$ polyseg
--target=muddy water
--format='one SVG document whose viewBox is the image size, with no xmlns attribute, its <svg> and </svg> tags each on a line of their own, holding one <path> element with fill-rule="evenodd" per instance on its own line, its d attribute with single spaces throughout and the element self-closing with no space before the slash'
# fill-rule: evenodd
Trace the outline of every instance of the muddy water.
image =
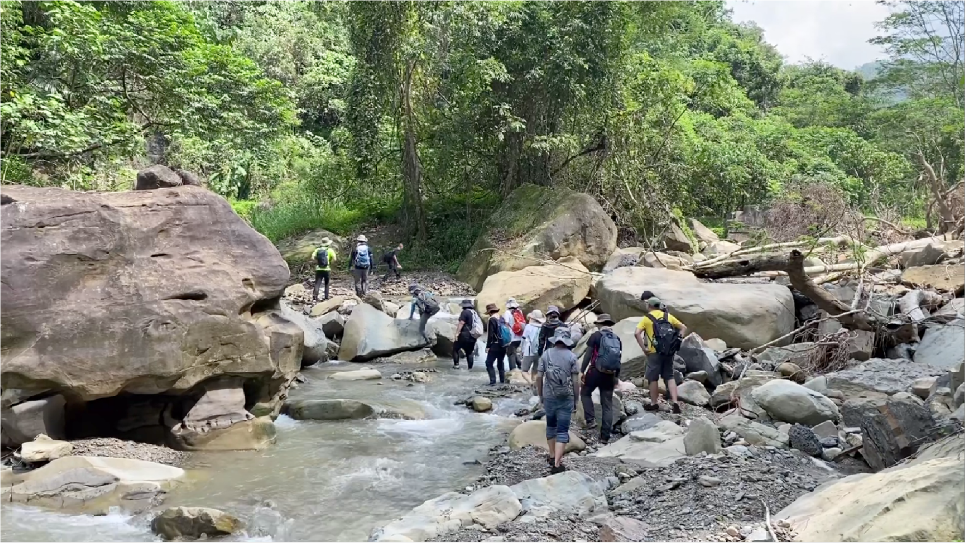
<svg viewBox="0 0 965 543">
<path fill-rule="evenodd" d="M 234 513 L 249 524 L 242 540 L 364 541 L 374 529 L 434 496 L 467 486 L 482 472 L 477 460 L 484 460 L 490 446 L 504 441 L 514 423 L 509 417 L 524 404 L 525 398 L 496 399 L 493 414 L 478 414 L 452 403 L 469 395 L 473 387 L 488 382 L 480 363 L 472 372 L 451 370 L 450 362 L 439 360 L 431 383 L 415 384 L 387 379 L 380 381 L 337 382 L 325 379 L 331 371 L 360 368 L 360 364 L 329 364 L 304 371 L 307 381 L 291 392 L 292 399 L 348 398 L 366 400 L 425 413 L 425 420 L 386 420 L 327 422 L 298 421 L 282 416 L 277 422 L 278 444 L 262 452 L 198 453 L 192 459 L 194 481 L 172 492 L 165 505 L 208 506 Z M 67 515 L 7 504 L 0 507 L 0 538 L 6 541 L 153 541 L 146 516 L 130 516 L 118 513 L 105 516 Z M 399 366 L 375 365 L 388 378 Z"/>
</svg>

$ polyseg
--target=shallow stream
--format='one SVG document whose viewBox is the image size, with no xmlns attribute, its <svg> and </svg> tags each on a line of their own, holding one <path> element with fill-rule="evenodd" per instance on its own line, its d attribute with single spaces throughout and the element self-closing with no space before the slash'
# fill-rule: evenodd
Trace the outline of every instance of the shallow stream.
<svg viewBox="0 0 965 543">
<path fill-rule="evenodd" d="M 277 421 L 277 444 L 263 451 L 196 453 L 191 458 L 192 482 L 172 491 L 164 505 L 207 506 L 230 512 L 248 523 L 243 539 L 267 541 L 365 541 L 373 530 L 430 498 L 473 484 L 490 447 L 503 441 L 514 425 L 511 413 L 524 406 L 525 398 L 494 399 L 494 412 L 480 415 L 453 403 L 469 396 L 473 388 L 487 383 L 485 368 L 478 363 L 471 372 L 451 369 L 451 362 L 440 360 L 429 384 L 416 384 L 388 379 L 401 365 L 375 364 L 385 378 L 380 381 L 334 381 L 325 379 L 332 371 L 359 369 L 363 364 L 339 363 L 304 370 L 307 381 L 291 391 L 291 399 L 347 398 L 424 411 L 426 420 L 375 420 L 328 422 L 298 421 L 282 416 Z M 71 515 L 6 503 L 0 509 L 0 539 L 10 541 L 155 541 L 149 527 L 149 517 L 116 513 L 105 516 Z"/>
</svg>

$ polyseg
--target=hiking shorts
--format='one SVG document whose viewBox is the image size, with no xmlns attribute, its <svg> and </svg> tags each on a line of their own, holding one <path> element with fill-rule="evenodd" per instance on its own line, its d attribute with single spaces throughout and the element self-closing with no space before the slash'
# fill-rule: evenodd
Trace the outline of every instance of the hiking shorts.
<svg viewBox="0 0 965 543">
<path fill-rule="evenodd" d="M 574 404 L 573 397 L 567 396 L 559 398 L 547 397 L 544 400 L 544 407 L 546 419 L 546 439 L 554 439 L 559 443 L 569 443 L 569 430 Z"/>
<path fill-rule="evenodd" d="M 521 357 L 521 368 L 523 372 L 530 372 L 534 367 L 538 359 L 538 355 L 527 355 Z"/>
<path fill-rule="evenodd" d="M 657 353 L 648 354 L 645 376 L 648 381 L 655 382 L 662 378 L 667 382 L 674 379 L 673 356 L 664 356 Z"/>
</svg>

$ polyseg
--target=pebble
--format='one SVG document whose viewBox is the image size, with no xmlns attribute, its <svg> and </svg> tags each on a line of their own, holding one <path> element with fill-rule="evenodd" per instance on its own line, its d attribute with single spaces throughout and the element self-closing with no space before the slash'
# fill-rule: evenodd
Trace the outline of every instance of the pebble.
<svg viewBox="0 0 965 543">
<path fill-rule="evenodd" d="M 739 530 L 734 526 L 730 526 L 726 528 L 726 532 L 729 536 L 734 537 L 738 537 L 740 534 Z"/>
<path fill-rule="evenodd" d="M 699 483 L 705 487 L 715 487 L 721 484 L 721 480 L 720 478 L 704 475 L 698 478 Z"/>
</svg>

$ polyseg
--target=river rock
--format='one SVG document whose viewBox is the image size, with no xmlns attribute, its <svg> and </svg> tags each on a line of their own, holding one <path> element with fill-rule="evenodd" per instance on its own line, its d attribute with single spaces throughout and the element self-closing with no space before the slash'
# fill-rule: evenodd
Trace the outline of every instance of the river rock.
<svg viewBox="0 0 965 543">
<path fill-rule="evenodd" d="M 370 541 L 423 541 L 440 537 L 460 529 L 476 525 L 488 530 L 495 529 L 497 525 L 515 519 L 523 509 L 520 501 L 510 487 L 503 485 L 494 485 L 477 490 L 469 495 L 450 492 L 425 502 L 400 518 L 373 532 Z"/>
<path fill-rule="evenodd" d="M 328 378 L 333 380 L 344 381 L 371 380 L 377 380 L 382 378 L 381 373 L 377 370 L 369 368 L 358 369 L 360 370 L 345 371 L 332 373 Z"/>
<path fill-rule="evenodd" d="M 720 407 L 729 403 L 734 399 L 742 399 L 756 388 L 764 384 L 781 378 L 780 374 L 775 372 L 770 372 L 748 369 L 740 380 L 730 381 L 716 388 L 711 396 L 710 404 L 714 408 Z"/>
<path fill-rule="evenodd" d="M 354 309 L 345 324 L 338 359 L 352 361 L 365 361 L 410 350 L 416 350 L 427 345 L 426 340 L 419 333 L 418 320 L 395 319 L 367 304 L 359 304 Z M 431 334 L 427 325 L 427 335 Z"/>
<path fill-rule="evenodd" d="M 336 296 L 316 303 L 310 310 L 309 316 L 314 318 L 323 316 L 334 312 L 345 302 L 346 298 L 341 296 Z"/>
<path fill-rule="evenodd" d="M 712 243 L 720 240 L 719 236 L 712 230 L 696 219 L 692 218 L 688 220 L 691 230 L 698 242 L 702 242 L 708 245 Z"/>
<path fill-rule="evenodd" d="M 726 241 L 713 241 L 715 242 L 708 243 L 706 247 L 702 252 L 703 255 L 709 257 L 714 257 L 729 254 L 740 249 L 740 245 Z"/>
<path fill-rule="evenodd" d="M 770 446 L 781 448 L 786 448 L 789 443 L 789 436 L 772 427 L 759 423 L 755 422 L 743 417 L 736 413 L 732 413 L 721 418 L 718 422 L 718 426 L 725 431 L 731 431 L 737 434 L 751 445 Z"/>
<path fill-rule="evenodd" d="M 603 447 L 595 453 L 595 456 L 620 458 L 625 461 L 629 460 L 646 467 L 665 467 L 671 464 L 676 460 L 686 455 L 684 440 L 684 431 L 671 421 L 662 421 L 647 430 L 631 433 L 618 440 Z"/>
<path fill-rule="evenodd" d="M 612 423 L 615 425 L 626 418 L 627 414 L 622 400 L 619 394 L 614 393 L 612 397 Z M 599 389 L 595 389 L 591 395 L 591 399 L 594 409 L 594 421 L 596 425 L 602 424 L 602 407 Z M 579 425 L 585 424 L 585 415 L 581 402 L 572 416 L 572 423 Z"/>
<path fill-rule="evenodd" d="M 216 509 L 200 507 L 172 507 L 163 511 L 152 520 L 151 528 L 153 532 L 166 540 L 193 540 L 228 535 L 238 532 L 243 528 L 243 523 L 234 516 Z"/>
<path fill-rule="evenodd" d="M 588 295 L 592 281 L 592 277 L 588 270 L 576 259 L 566 259 L 555 265 L 530 266 L 516 271 L 503 271 L 492 275 L 485 279 L 483 286 L 476 299 L 477 310 L 482 312 L 486 304 L 495 303 L 501 311 L 505 311 L 505 302 L 510 298 L 516 298 L 524 315 L 537 308 L 544 312 L 549 305 L 554 305 L 564 310 L 574 307 Z"/>
<path fill-rule="evenodd" d="M 927 329 L 915 352 L 914 362 L 947 369 L 956 367 L 965 361 L 965 323 L 965 319 L 958 319 L 946 325 L 932 326 Z"/>
<path fill-rule="evenodd" d="M 40 435 L 44 435 L 56 439 L 65 438 L 65 399 L 59 394 L 40 399 L 28 401 L 9 407 L 4 407 L 0 415 L 0 424 L 2 428 L 2 446 L 13 448 L 31 441 Z"/>
<path fill-rule="evenodd" d="M 296 420 L 332 420 L 363 419 L 373 417 L 377 411 L 372 405 L 361 401 L 348 399 L 327 399 L 323 400 L 297 400 L 285 402 L 284 413 Z"/>
<path fill-rule="evenodd" d="M 805 342 L 776 347 L 769 347 L 756 356 L 757 360 L 762 363 L 769 363 L 775 366 L 788 362 L 798 366 L 807 365 L 819 350 L 813 342 Z"/>
<path fill-rule="evenodd" d="M 545 477 L 526 480 L 510 487 L 522 506 L 522 514 L 538 518 L 550 518 L 560 515 L 574 515 L 585 517 L 609 510 L 605 494 L 608 485 L 603 481 L 596 481 L 588 475 L 574 470 Z"/>
<path fill-rule="evenodd" d="M 903 269 L 904 268 L 933 265 L 938 263 L 945 258 L 946 254 L 944 244 L 937 240 L 922 247 L 916 247 L 902 252 L 899 256 L 899 261 Z"/>
<path fill-rule="evenodd" d="M 704 341 L 705 345 L 710 348 L 717 352 L 723 352 L 727 350 L 727 345 L 724 341 L 717 338 L 712 338 Z"/>
<path fill-rule="evenodd" d="M 54 460 L 42 467 L 25 474 L 20 482 L 4 490 L 4 499 L 25 504 L 91 514 L 106 514 L 111 507 L 119 507 L 127 511 L 139 512 L 159 504 L 169 490 L 185 475 L 182 469 L 157 463 L 130 459 L 76 456 L 69 456 Z"/>
<path fill-rule="evenodd" d="M 790 362 L 784 362 L 777 367 L 777 371 L 784 377 L 793 381 L 799 384 L 804 384 L 806 379 L 807 375 L 798 365 Z"/>
<path fill-rule="evenodd" d="M 599 541 L 606 542 L 640 542 L 649 540 L 649 526 L 645 523 L 631 517 L 616 516 L 610 517 L 603 521 L 598 534 Z"/>
<path fill-rule="evenodd" d="M 960 294 L 965 286 L 965 266 L 960 265 L 932 265 L 909 268 L 903 271 L 901 277 L 901 282 L 907 285 L 915 287 L 929 287 L 936 290 Z"/>
<path fill-rule="evenodd" d="M 288 321 L 270 321 L 267 328 L 254 323 L 257 314 L 275 307 L 289 280 L 288 267 L 272 244 L 235 214 L 226 200 L 204 188 L 191 186 L 145 191 L 98 193 L 4 185 L 2 223 L 2 368 L 3 388 L 25 389 L 37 393 L 56 388 L 80 403 L 121 394 L 183 394 L 208 378 L 224 375 L 240 376 L 268 397 L 300 370 L 302 336 Z"/>
<path fill-rule="evenodd" d="M 70 455 L 73 449 L 72 444 L 66 441 L 52 439 L 42 433 L 32 441 L 22 444 L 19 456 L 22 461 L 29 463 L 35 463 L 46 462 Z"/>
<path fill-rule="evenodd" d="M 892 466 L 917 451 L 921 444 L 927 442 L 934 434 L 935 420 L 932 414 L 916 397 L 896 395 L 886 399 L 878 398 L 849 400 L 841 407 L 846 426 L 856 426 L 861 428 L 863 449 L 862 455 L 869 466 L 877 471 Z"/>
<path fill-rule="evenodd" d="M 182 425 L 175 426 L 171 432 L 178 447 L 185 450 L 207 450 L 211 451 L 228 450 L 262 450 L 273 444 L 276 438 L 276 428 L 270 416 L 261 416 L 233 424 L 226 428 L 211 428 L 203 427 L 195 429 L 187 428 Z"/>
<path fill-rule="evenodd" d="M 154 165 L 137 172 L 135 186 L 134 190 L 138 191 L 147 190 L 153 190 L 161 188 L 167 188 L 178 187 L 184 184 L 182 178 L 173 170 L 163 165 Z"/>
<path fill-rule="evenodd" d="M 619 321 L 612 329 L 615 334 L 620 338 L 622 346 L 621 353 L 621 378 L 626 379 L 630 379 L 644 376 L 646 367 L 647 357 L 636 341 L 635 334 L 636 328 L 640 321 L 640 317 L 629 317 Z"/>
<path fill-rule="evenodd" d="M 965 479 L 965 466 L 960 457 L 952 456 L 912 462 L 873 474 L 858 474 L 831 481 L 802 496 L 775 515 L 775 522 L 789 522 L 797 540 L 806 542 L 835 541 L 951 541 L 960 539 L 965 523 L 965 495 L 962 491 L 962 483 Z"/>
<path fill-rule="evenodd" d="M 527 421 L 520 424 L 513 429 L 508 438 L 508 443 L 511 449 L 518 449 L 528 446 L 534 446 L 548 451 L 548 447 L 546 435 L 546 424 L 545 420 L 537 420 L 535 421 Z M 572 430 L 569 431 L 569 441 L 564 448 L 564 453 L 580 451 L 584 450 L 586 446 L 584 441 Z"/>
<path fill-rule="evenodd" d="M 934 392 L 937 387 L 937 383 L 938 377 L 923 377 L 915 380 L 912 384 L 911 392 L 922 399 L 926 399 Z"/>
<path fill-rule="evenodd" d="M 942 368 L 922 363 L 914 363 L 910 360 L 890 359 L 871 359 L 843 370 L 825 375 L 827 388 L 839 390 L 843 392 L 846 398 L 881 396 L 910 391 L 912 384 L 919 378 L 939 376 L 945 373 Z"/>
<path fill-rule="evenodd" d="M 345 319 L 341 314 L 335 311 L 331 311 L 316 319 L 324 334 L 328 339 L 333 340 L 341 337 L 344 329 Z"/>
<path fill-rule="evenodd" d="M 453 352 L 459 315 L 443 311 L 441 311 L 434 315 L 427 321 L 426 332 L 429 337 L 435 339 L 432 348 L 432 352 L 441 357 L 450 358 Z"/>
<path fill-rule="evenodd" d="M 645 305 L 640 296 L 643 290 L 651 289 L 688 328 L 704 337 L 714 337 L 723 340 L 728 346 L 749 349 L 776 339 L 789 333 L 794 327 L 794 305 L 790 290 L 780 285 L 756 284 L 700 283 L 690 272 L 634 267 L 618 269 L 599 279 L 594 288 L 596 296 L 601 302 L 602 308 L 618 320 L 630 317 L 641 317 L 645 311 Z"/>
<path fill-rule="evenodd" d="M 621 432 L 626 435 L 636 431 L 642 431 L 652 427 L 663 420 L 656 414 L 648 412 L 638 412 L 638 413 L 626 419 L 620 426 Z"/>
<path fill-rule="evenodd" d="M 502 205 L 487 221 L 492 227 L 480 235 L 468 252 L 468 256 L 459 267 L 457 277 L 478 291 L 482 289 L 486 278 L 503 271 L 515 271 L 541 264 L 543 260 L 557 260 L 568 257 L 576 257 L 588 270 L 600 270 L 616 248 L 617 228 L 607 212 L 591 196 L 557 186 L 547 187 L 525 184 L 505 198 Z M 491 301 L 505 304 L 505 299 Z"/>
<path fill-rule="evenodd" d="M 785 380 L 775 380 L 764 384 L 753 390 L 752 395 L 755 402 L 766 411 L 772 419 L 784 422 L 804 424 L 810 426 L 818 424 L 826 420 L 838 421 L 839 417 L 837 406 L 827 397 L 801 385 Z"/>
<path fill-rule="evenodd" d="M 481 396 L 476 396 L 472 398 L 471 404 L 474 411 L 479 412 L 484 412 L 491 411 L 493 407 L 492 401 L 488 398 Z"/>
<path fill-rule="evenodd" d="M 303 331 L 303 340 L 302 365 L 309 365 L 319 362 L 326 362 L 336 357 L 340 346 L 327 338 L 321 319 L 317 319 L 306 316 L 301 311 L 296 311 L 282 301 L 279 313 L 285 319 L 298 326 Z"/>
<path fill-rule="evenodd" d="M 678 224 L 672 222 L 664 230 L 660 238 L 664 245 L 669 250 L 680 251 L 689 254 L 693 254 L 697 252 L 697 246 L 695 242 Z"/>
<path fill-rule="evenodd" d="M 708 454 L 716 454 L 722 451 L 719 430 L 715 424 L 705 417 L 701 417 L 692 421 L 686 432 L 684 439 L 685 452 L 688 456 L 692 456 L 704 452 Z"/>
<path fill-rule="evenodd" d="M 788 432 L 790 448 L 799 450 L 804 453 L 811 456 L 821 456 L 823 449 L 822 444 L 820 440 L 813 430 L 800 424 L 795 423 Z"/>
<path fill-rule="evenodd" d="M 719 366 L 719 362 L 713 349 L 706 345 L 698 333 L 692 333 L 682 340 L 680 349 L 678 353 L 685 364 L 687 372 L 697 372 L 702 371 L 707 374 L 708 381 L 712 387 L 719 386 L 722 382 L 722 377 Z"/>
<path fill-rule="evenodd" d="M 690 404 L 703 407 L 708 405 L 710 401 L 710 395 L 703 384 L 697 381 L 692 380 L 688 380 L 677 387 L 678 398 L 683 401 Z"/>
<path fill-rule="evenodd" d="M 618 248 L 613 251 L 603 268 L 602 273 L 609 273 L 616 269 L 623 267 L 631 267 L 637 265 L 640 260 L 641 255 L 648 250 L 643 247 L 631 247 L 627 248 Z"/>
<path fill-rule="evenodd" d="M 683 257 L 669 254 L 650 251 L 644 253 L 637 265 L 649 268 L 658 268 L 679 271 L 689 264 Z"/>
</svg>

